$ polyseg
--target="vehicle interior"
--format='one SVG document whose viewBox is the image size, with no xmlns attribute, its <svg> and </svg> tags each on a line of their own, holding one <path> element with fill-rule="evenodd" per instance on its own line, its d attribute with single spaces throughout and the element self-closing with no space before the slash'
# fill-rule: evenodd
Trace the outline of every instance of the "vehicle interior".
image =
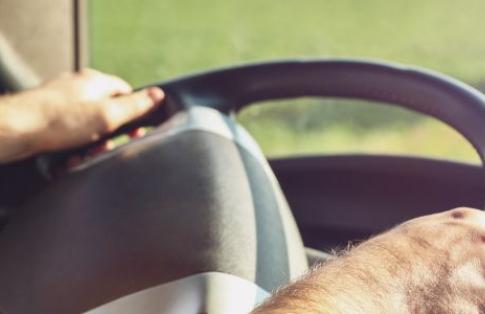
<svg viewBox="0 0 485 314">
<path fill-rule="evenodd" d="M 162 87 L 167 96 L 165 105 L 149 116 L 125 126 L 110 136 L 115 139 L 140 126 L 153 128 L 145 137 L 121 144 L 112 151 L 87 158 L 82 165 L 71 169 L 66 164 L 68 157 L 84 154 L 92 145 L 68 151 L 42 155 L 0 167 L 0 277 L 8 288 L 0 288 L 0 309 L 8 313 L 58 312 L 131 313 L 143 303 L 148 314 L 163 308 L 168 313 L 195 313 L 203 308 L 210 313 L 229 313 L 229 306 L 210 303 L 177 310 L 178 303 L 165 308 L 153 300 L 154 296 L 118 304 L 109 303 L 157 286 L 173 292 L 150 291 L 161 300 L 173 300 L 175 291 L 184 290 L 180 281 L 196 274 L 226 273 L 254 282 L 259 297 L 251 296 L 251 306 L 240 308 L 243 314 L 278 287 L 306 271 L 314 263 L 324 261 L 328 253 L 358 242 L 411 218 L 463 206 L 483 209 L 485 190 L 484 168 L 477 161 L 485 161 L 485 98 L 478 86 L 420 66 L 365 58 L 292 56 L 244 62 L 224 63 L 170 76 L 137 80 L 138 87 L 154 85 Z M 410 153 L 362 152 L 271 154 L 252 131 L 260 119 L 244 111 L 281 107 L 290 107 L 302 97 L 338 99 L 348 99 L 373 102 L 372 106 L 417 112 L 454 129 L 474 159 L 458 160 L 445 154 L 439 158 Z M 33 86 L 57 73 L 98 65 L 90 37 L 97 37 L 89 15 L 94 12 L 90 2 L 74 1 L 16 1 L 0 2 L 0 91 L 16 92 Z M 213 277 L 212 282 L 241 291 L 243 284 Z M 156 265 L 169 265 L 170 269 L 158 272 Z M 18 17 L 33 19 L 20 26 Z M 123 256 L 141 256 L 122 263 Z M 178 286 L 160 287 L 168 282 L 177 282 Z M 22 293 L 27 293 L 31 302 L 23 302 Z M 55 20 L 54 26 L 39 20 Z M 452 141 L 445 133 L 441 141 Z M 40 7 L 44 13 L 35 18 Z M 387 124 L 379 132 L 385 135 Z M 305 131 L 296 135 L 305 139 Z M 299 123 L 296 116 L 290 123 Z M 36 37 L 30 37 L 35 27 Z"/>
</svg>

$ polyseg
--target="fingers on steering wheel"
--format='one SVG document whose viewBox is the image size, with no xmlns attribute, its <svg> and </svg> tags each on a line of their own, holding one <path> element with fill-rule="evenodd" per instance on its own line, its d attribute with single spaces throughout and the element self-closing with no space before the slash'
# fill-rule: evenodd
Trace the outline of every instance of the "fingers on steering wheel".
<svg viewBox="0 0 485 314">
<path fill-rule="evenodd" d="M 164 94 L 162 90 L 156 87 L 153 87 L 130 94 L 110 99 L 104 107 L 103 117 L 106 125 L 106 131 L 109 132 L 132 120 L 143 116 L 151 111 L 156 107 L 161 104 L 164 98 Z"/>
</svg>

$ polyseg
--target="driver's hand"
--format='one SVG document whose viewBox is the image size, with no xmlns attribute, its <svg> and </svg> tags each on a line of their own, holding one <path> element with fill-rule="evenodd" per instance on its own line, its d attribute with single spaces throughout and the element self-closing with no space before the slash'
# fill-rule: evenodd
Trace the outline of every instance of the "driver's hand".
<svg viewBox="0 0 485 314">
<path fill-rule="evenodd" d="M 363 243 L 344 254 L 329 261 L 300 280 L 283 288 L 253 313 L 389 313 L 485 313 L 485 212 L 466 208 L 459 208 L 453 210 L 413 219 Z"/>
<path fill-rule="evenodd" d="M 133 93 L 129 84 L 117 77 L 89 69 L 85 69 L 78 73 L 64 74 L 33 89 L 17 94 L 0 97 L 0 161 L 7 161 L 21 158 L 38 153 L 69 148 L 95 141 L 105 134 L 113 131 L 120 126 L 149 112 L 162 102 L 164 95 L 159 88 L 151 88 Z"/>
<path fill-rule="evenodd" d="M 402 294 L 407 297 L 406 302 L 411 313 L 482 313 L 485 309 L 485 212 L 479 210 L 466 208 L 459 208 L 453 210 L 413 219 L 363 244 L 358 250 L 366 250 L 376 246 L 377 250 L 383 249 L 387 251 L 388 258 L 386 267 L 391 275 L 388 279 L 392 281 L 392 270 L 402 272 L 395 277 L 403 277 L 401 283 L 403 289 Z"/>
</svg>

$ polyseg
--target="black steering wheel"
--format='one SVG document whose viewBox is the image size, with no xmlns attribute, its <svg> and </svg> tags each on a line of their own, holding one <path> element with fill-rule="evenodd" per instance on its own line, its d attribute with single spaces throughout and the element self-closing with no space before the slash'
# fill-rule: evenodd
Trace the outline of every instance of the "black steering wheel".
<svg viewBox="0 0 485 314">
<path fill-rule="evenodd" d="M 127 133 L 136 127 L 158 125 L 176 112 L 195 106 L 211 107 L 228 115 L 246 106 L 259 101 L 308 96 L 350 98 L 380 102 L 391 105 L 396 105 L 432 116 L 444 122 L 462 134 L 473 146 L 483 162 L 485 157 L 485 142 L 483 120 L 485 116 L 485 96 L 479 91 L 464 83 L 445 75 L 420 68 L 403 66 L 392 63 L 337 59 L 331 60 L 284 61 L 245 65 L 216 70 L 188 76 L 156 84 L 165 91 L 167 98 L 165 106 L 147 117 L 122 127 L 110 136 Z M 44 173 L 53 161 L 57 162 L 75 151 L 70 151 L 63 154 L 54 154 L 40 160 L 40 166 Z M 85 147 L 76 151 L 87 151 Z"/>
<path fill-rule="evenodd" d="M 166 104 L 148 117 L 127 125 L 115 133 L 120 134 L 140 126 L 161 125 L 148 135 L 97 156 L 56 179 L 41 193 L 13 217 L 0 237 L 0 309 L 14 313 L 86 312 L 91 313 L 187 313 L 243 313 L 265 298 L 275 289 L 306 270 L 307 262 L 300 236 L 284 197 L 264 157 L 250 137 L 229 115 L 255 101 L 304 96 L 359 98 L 397 105 L 433 116 L 459 131 L 474 147 L 484 163 L 485 152 L 485 96 L 470 86 L 440 74 L 386 63 L 350 60 L 310 60 L 253 64 L 202 73 L 156 84 L 166 92 Z M 59 161 L 79 150 L 41 157 L 42 171 L 52 174 Z"/>
<path fill-rule="evenodd" d="M 459 81 L 444 75 L 419 68 L 408 67 L 390 63 L 349 60 L 311 60 L 307 61 L 287 61 L 246 65 L 193 75 L 158 84 L 168 94 L 168 104 L 173 111 L 185 109 L 192 106 L 206 106 L 228 114 L 257 101 L 307 96 L 351 98 L 381 102 L 393 105 L 397 105 L 432 116 L 446 123 L 458 131 L 473 145 L 483 162 L 485 155 L 485 126 L 483 122 L 485 117 L 485 96 L 475 89 Z"/>
</svg>

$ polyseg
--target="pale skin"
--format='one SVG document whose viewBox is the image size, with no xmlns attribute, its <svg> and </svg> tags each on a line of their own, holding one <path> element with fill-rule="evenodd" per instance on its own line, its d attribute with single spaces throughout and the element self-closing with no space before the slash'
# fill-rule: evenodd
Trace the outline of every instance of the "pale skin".
<svg viewBox="0 0 485 314">
<path fill-rule="evenodd" d="M 313 270 L 302 278 L 280 289 L 276 294 L 255 310 L 254 314 L 286 313 L 485 313 L 485 213 L 474 209 L 460 208 L 454 210 L 413 219 L 365 242 Z M 76 74 L 64 74 L 34 89 L 15 94 L 0 96 L 0 162 L 4 163 L 21 159 L 40 153 L 70 148 L 93 142 L 124 124 L 148 113 L 163 102 L 164 94 L 159 88 L 152 88 L 133 93 L 129 85 L 119 78 L 93 70 L 84 70 Z"/>
<path fill-rule="evenodd" d="M 485 212 L 467 208 L 459 208 L 453 210 L 413 219 L 367 241 L 329 262 L 317 268 L 299 280 L 283 288 L 273 297 L 253 312 L 254 314 L 293 313 L 474 313 L 485 313 Z"/>
<path fill-rule="evenodd" d="M 0 96 L 0 162 L 7 162 L 25 158 L 40 153 L 65 149 L 93 142 L 102 136 L 113 131 L 122 125 L 146 114 L 162 103 L 164 96 L 163 92 L 157 88 L 151 88 L 133 93 L 131 86 L 120 78 L 89 69 L 85 69 L 78 73 L 65 73 L 47 82 L 36 88 L 15 94 Z"/>
</svg>

